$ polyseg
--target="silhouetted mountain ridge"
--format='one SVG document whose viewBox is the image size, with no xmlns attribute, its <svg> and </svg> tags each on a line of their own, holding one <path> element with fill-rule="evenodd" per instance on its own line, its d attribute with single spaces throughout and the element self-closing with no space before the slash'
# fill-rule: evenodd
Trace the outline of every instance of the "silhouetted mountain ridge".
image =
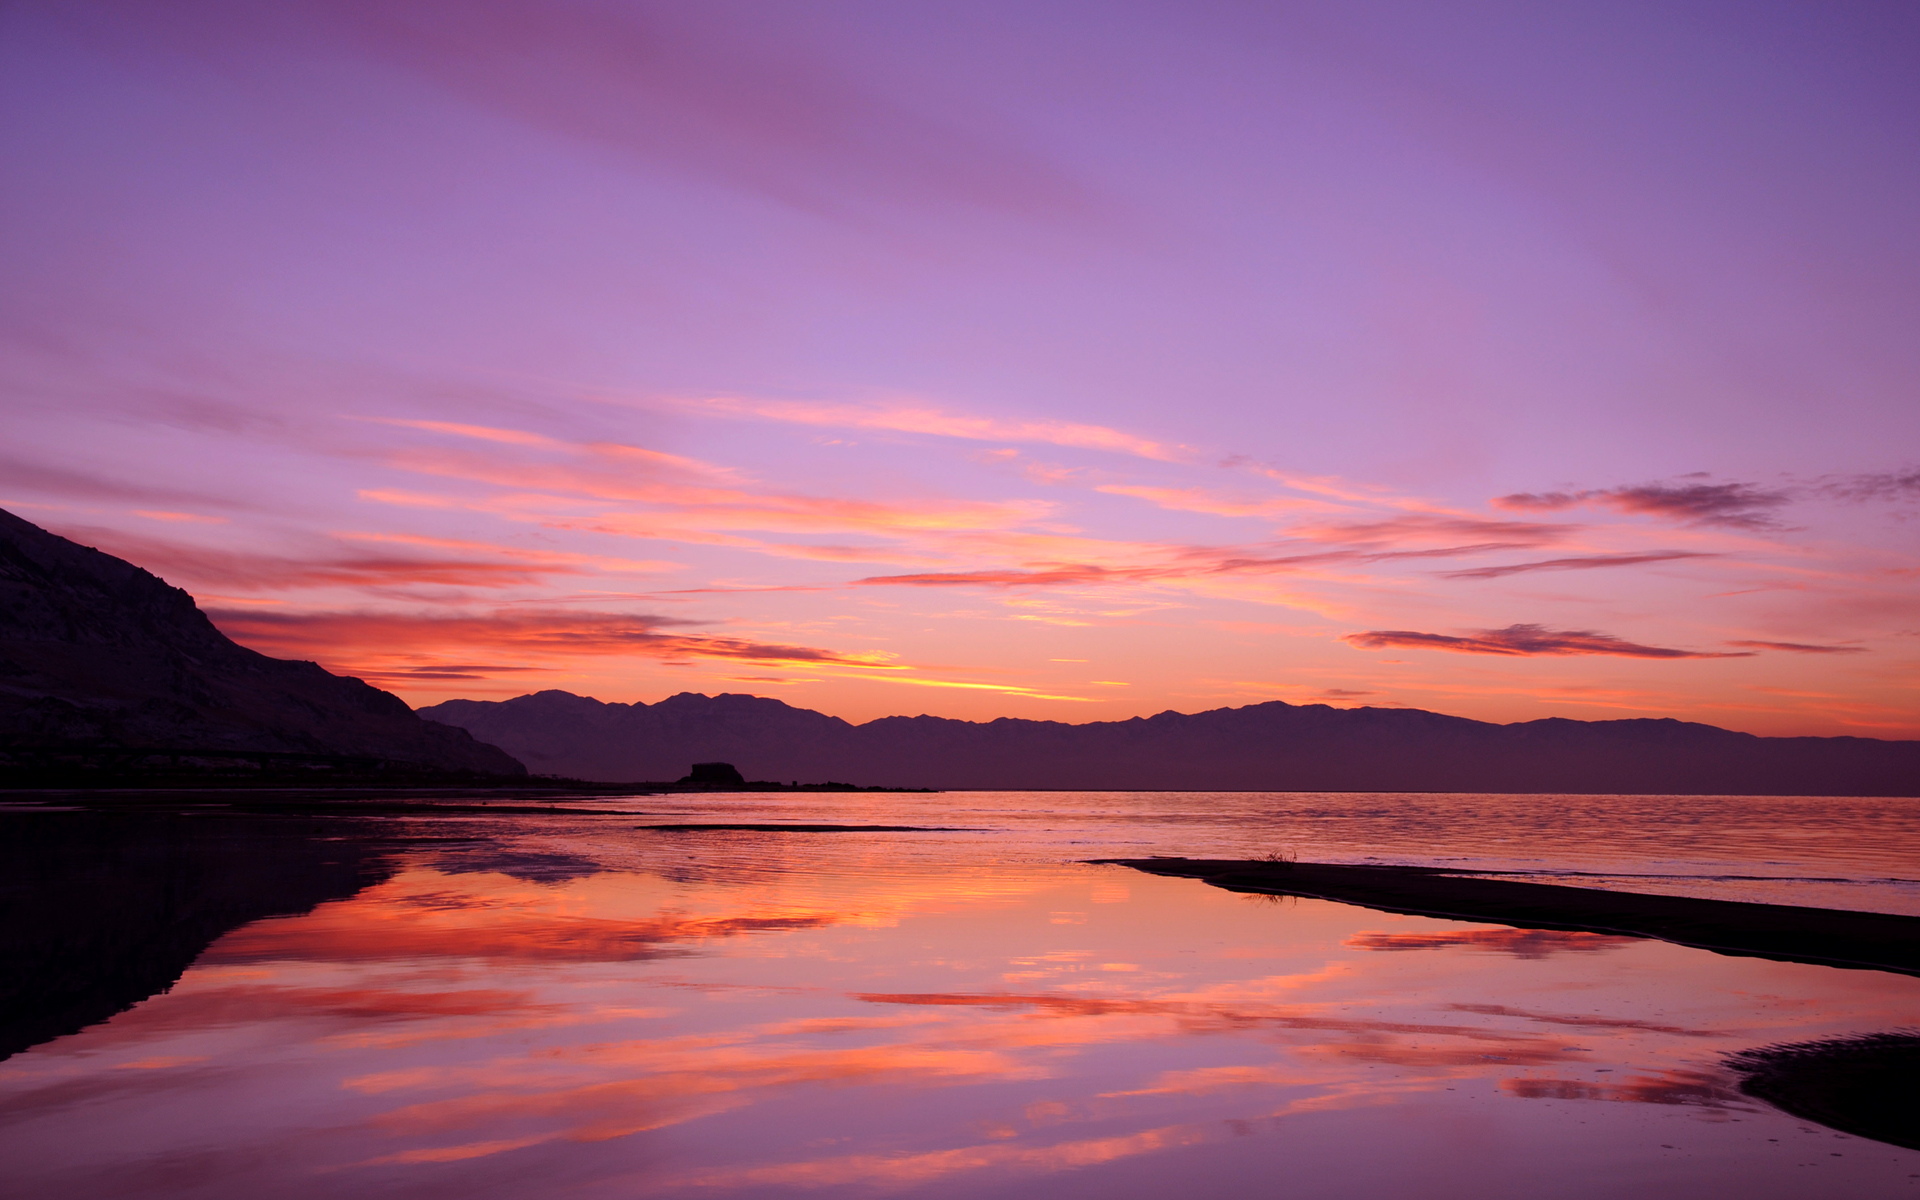
<svg viewBox="0 0 1920 1200">
<path fill-rule="evenodd" d="M 522 766 L 496 747 L 476 742 L 466 731 L 421 719 L 399 698 L 356 679 L 332 675 L 314 663 L 273 659 L 236 644 L 215 628 L 188 593 L 125 561 L 59 537 L 0 509 L 0 763 L 36 764 L 57 753 L 98 754 L 122 751 L 255 754 L 362 759 L 436 770 L 490 774 L 525 774 Z"/>
<path fill-rule="evenodd" d="M 608 703 L 551 689 L 505 701 L 452 700 L 420 711 L 508 749 L 537 772 L 600 780 L 671 780 L 697 761 L 731 761 L 748 779 L 813 780 L 829 778 L 859 784 L 974 789 L 1214 790 L 1714 794 L 1920 795 L 1920 742 L 1846 737 L 1767 738 L 1664 717 L 1591 722 L 1556 718 L 1502 725 L 1415 709 L 1339 708 L 1281 702 L 1081 724 L 1009 718 L 972 722 L 927 716 L 883 718 L 859 725 L 762 696 L 680 693 L 652 705 Z"/>
</svg>

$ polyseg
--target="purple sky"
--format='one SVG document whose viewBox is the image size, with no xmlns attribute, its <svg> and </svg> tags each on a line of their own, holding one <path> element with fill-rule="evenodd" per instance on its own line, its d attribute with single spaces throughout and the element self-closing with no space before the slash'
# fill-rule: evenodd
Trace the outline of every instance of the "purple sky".
<svg viewBox="0 0 1920 1200">
<path fill-rule="evenodd" d="M 614 700 L 746 690 L 858 719 L 899 712 L 1089 720 L 1271 700 L 1412 705 L 1492 719 L 1674 715 L 1763 732 L 1920 737 L 1920 7 L 1900 4 L 1074 4 L 182 3 L 24 3 L 0 8 L 1 506 L 185 585 L 242 642 L 363 676 L 418 702 L 561 687 Z"/>
</svg>

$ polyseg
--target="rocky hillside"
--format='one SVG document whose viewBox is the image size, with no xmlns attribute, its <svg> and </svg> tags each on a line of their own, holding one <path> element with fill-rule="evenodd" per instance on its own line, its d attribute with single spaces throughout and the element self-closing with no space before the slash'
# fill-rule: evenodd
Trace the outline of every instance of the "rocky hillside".
<svg viewBox="0 0 1920 1200">
<path fill-rule="evenodd" d="M 1588 722 L 1556 718 L 1502 725 L 1416 710 L 1271 704 L 1082 724 L 1005 719 L 979 723 L 923 716 L 886 718 L 859 725 L 767 698 L 683 693 L 652 704 L 610 704 L 556 690 L 499 702 L 453 700 L 421 711 L 507 749 L 539 772 L 606 780 L 671 780 L 696 761 L 731 761 L 749 779 L 977 789 L 1076 788 L 1111 789 L 1699 794 L 1920 795 L 1920 742 L 1850 738 L 1767 738 L 1667 718 Z"/>
<path fill-rule="evenodd" d="M 0 766 L 26 767 L 59 752 L 87 754 L 147 750 L 191 757 L 232 753 L 347 758 L 441 771 L 524 776 L 525 768 L 501 749 L 475 740 L 467 731 L 420 718 L 400 698 L 355 679 L 332 675 L 314 663 L 277 660 L 237 645 L 216 629 L 187 593 L 122 560 L 57 536 L 0 510 Z"/>
</svg>

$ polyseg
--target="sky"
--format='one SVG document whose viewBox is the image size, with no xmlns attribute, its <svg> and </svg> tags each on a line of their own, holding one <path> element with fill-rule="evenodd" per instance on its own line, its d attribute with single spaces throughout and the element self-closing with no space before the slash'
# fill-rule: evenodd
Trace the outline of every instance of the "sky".
<svg viewBox="0 0 1920 1200">
<path fill-rule="evenodd" d="M 744 691 L 860 721 L 895 713 L 1090 721 L 1266 702 L 1419 707 L 1483 719 L 1681 717 L 1769 735 L 1920 737 L 1920 23 L 1920 8 L 1900 3 L 659 3 L 493 0 L 109 3 L 15 0 L 0 25 L 0 507 L 184 586 L 243 645 L 366 678 L 417 705 L 559 688 L 613 702 Z"/>
</svg>

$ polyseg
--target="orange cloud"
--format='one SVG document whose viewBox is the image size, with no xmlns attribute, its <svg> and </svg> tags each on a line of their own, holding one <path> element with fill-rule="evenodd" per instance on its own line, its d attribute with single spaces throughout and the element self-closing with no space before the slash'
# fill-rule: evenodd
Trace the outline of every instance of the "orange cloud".
<svg viewBox="0 0 1920 1200">
<path fill-rule="evenodd" d="M 1095 698 L 1047 693 L 1035 689 L 1005 684 L 951 681 L 918 677 L 904 674 L 889 674 L 871 677 L 883 682 L 925 687 L 991 691 L 1009 695 L 1053 701 L 1072 702 L 1100 702 Z"/>
<path fill-rule="evenodd" d="M 142 509 L 134 509 L 134 515 L 156 520 L 171 522 L 217 524 L 229 524 L 229 518 L 174 511 Z"/>
<path fill-rule="evenodd" d="M 366 679 L 411 678 L 417 670 L 528 670 L 590 656 L 623 655 L 673 660 L 699 658 L 808 666 L 834 665 L 872 670 L 889 666 L 879 657 L 739 638 L 668 632 L 691 623 L 654 615 L 521 610 L 483 614 L 426 615 L 361 612 L 284 613 L 253 610 L 211 610 L 209 616 L 221 630 L 243 644 L 274 656 L 310 660 Z M 514 667 L 472 668 L 475 650 L 490 658 L 506 658 Z"/>
</svg>

